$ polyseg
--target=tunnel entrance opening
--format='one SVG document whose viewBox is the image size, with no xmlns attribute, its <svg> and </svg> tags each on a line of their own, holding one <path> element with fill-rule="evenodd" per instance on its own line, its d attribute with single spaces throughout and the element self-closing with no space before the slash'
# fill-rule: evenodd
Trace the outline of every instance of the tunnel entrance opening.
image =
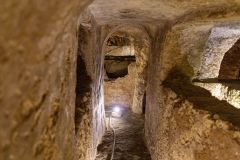
<svg viewBox="0 0 240 160">
<path fill-rule="evenodd" d="M 121 77 L 124 77 L 129 74 L 128 69 L 128 68 L 130 64 L 135 62 L 135 56 L 105 56 L 104 66 L 106 73 L 106 75 L 108 79 L 104 79 L 107 80 L 114 80 Z"/>
<path fill-rule="evenodd" d="M 104 43 L 103 49 L 104 59 L 105 78 L 104 86 L 105 106 L 111 106 L 116 104 L 128 107 L 135 113 L 139 114 L 143 114 L 143 106 L 144 94 L 146 90 L 147 71 L 147 67 L 148 55 L 150 50 L 149 43 L 149 39 L 148 35 L 144 29 L 140 27 L 132 26 L 121 26 L 117 27 L 109 34 Z"/>
<path fill-rule="evenodd" d="M 144 96 L 146 89 L 146 81 L 147 57 L 149 49 L 148 40 L 139 28 L 132 27 L 122 27 L 124 28 L 119 28 L 110 34 L 106 39 L 103 47 L 104 65 L 105 76 L 104 80 L 104 96 L 107 126 L 107 130 L 102 142 L 98 147 L 98 155 L 96 160 L 110 160 L 112 155 L 113 137 L 114 132 L 115 138 L 114 159 L 129 159 L 150 160 L 150 155 L 146 147 L 143 138 L 144 132 L 144 116 L 141 114 L 145 113 L 146 103 L 146 96 Z M 113 133 L 111 129 L 114 129 Z"/>
<path fill-rule="evenodd" d="M 122 31 L 118 32 L 114 32 L 107 40 L 104 45 L 104 70 L 105 68 L 104 88 L 105 106 L 107 110 L 117 105 L 118 106 L 131 108 L 134 94 L 136 74 L 136 64 L 135 51 L 134 44 L 132 36 Z"/>
</svg>

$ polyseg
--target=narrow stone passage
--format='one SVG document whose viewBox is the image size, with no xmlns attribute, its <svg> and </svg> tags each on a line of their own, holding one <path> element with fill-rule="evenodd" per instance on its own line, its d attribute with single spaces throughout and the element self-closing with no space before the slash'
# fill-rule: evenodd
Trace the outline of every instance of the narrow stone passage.
<svg viewBox="0 0 240 160">
<path fill-rule="evenodd" d="M 141 115 L 137 115 L 133 113 L 128 109 L 126 108 L 122 108 L 123 115 L 120 118 L 116 118 L 112 117 L 111 120 L 112 127 L 115 129 L 116 137 L 116 143 L 114 156 L 114 160 L 151 160 L 149 152 L 144 143 L 143 136 L 144 121 L 144 117 Z M 102 142 L 103 143 L 98 146 L 98 154 L 96 160 L 110 160 L 112 150 L 113 140 L 113 136 L 112 132 L 109 128 L 106 132 Z M 110 114 L 109 109 L 108 109 L 106 114 L 107 118 L 108 118 Z M 108 119 L 107 121 L 107 125 L 109 123 Z"/>
</svg>

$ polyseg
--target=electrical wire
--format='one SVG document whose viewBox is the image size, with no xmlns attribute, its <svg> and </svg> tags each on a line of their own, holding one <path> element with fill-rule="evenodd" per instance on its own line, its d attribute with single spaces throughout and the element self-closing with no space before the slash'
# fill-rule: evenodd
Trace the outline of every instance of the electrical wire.
<svg viewBox="0 0 240 160">
<path fill-rule="evenodd" d="M 116 141 L 116 136 L 115 131 L 111 123 L 111 115 L 110 113 L 109 120 L 109 124 L 108 122 L 109 126 L 109 127 L 112 131 L 113 135 L 113 140 L 112 151 L 110 160 L 113 160 L 114 156 Z"/>
</svg>

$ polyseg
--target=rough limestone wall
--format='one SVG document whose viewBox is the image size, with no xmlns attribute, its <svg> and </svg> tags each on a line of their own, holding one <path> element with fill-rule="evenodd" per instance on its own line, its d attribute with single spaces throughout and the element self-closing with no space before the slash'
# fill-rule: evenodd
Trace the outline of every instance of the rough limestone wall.
<svg viewBox="0 0 240 160">
<path fill-rule="evenodd" d="M 228 24 L 220 26 L 220 25 L 213 28 L 209 37 L 206 48 L 203 54 L 201 65 L 201 70 L 200 68 L 198 77 L 200 79 L 217 78 L 219 74 L 220 68 L 223 58 L 225 54 L 237 41 L 240 37 L 240 26 L 237 22 L 237 24 Z M 235 75 L 236 78 L 239 75 Z M 219 77 L 224 79 L 224 75 L 223 77 Z M 208 69 L 211 68 L 211 70 Z"/>
<path fill-rule="evenodd" d="M 162 67 L 161 74 L 161 80 L 163 80 L 167 77 L 169 72 L 172 68 L 177 66 L 177 67 L 181 68 L 181 70 L 192 78 L 196 77 L 197 76 L 201 66 L 201 61 L 210 32 L 214 25 L 213 23 L 191 22 L 192 23 L 188 23 L 180 24 L 175 26 L 168 32 L 164 45 L 165 46 L 163 52 L 161 62 Z"/>
<path fill-rule="evenodd" d="M 77 78 L 77 91 L 75 117 L 76 131 L 77 151 L 76 149 L 77 158 L 81 160 L 91 159 L 95 159 L 95 151 L 92 138 L 94 133 L 93 126 L 93 110 L 94 106 L 92 102 L 95 98 L 93 92 L 93 71 L 94 66 L 93 65 L 93 37 L 92 16 L 87 11 L 81 14 L 79 21 L 78 40 L 78 64 L 77 73 L 78 71 Z"/>
<path fill-rule="evenodd" d="M 82 56 L 78 55 L 77 62 L 77 78 L 76 95 L 76 99 L 75 120 L 75 130 L 77 147 L 76 151 L 77 159 L 81 160 L 90 159 L 93 154 L 91 135 L 92 135 L 92 124 L 91 126 L 92 118 L 92 108 L 91 101 L 92 97 L 91 90 L 91 85 L 92 81 L 86 70 L 86 66 L 84 60 L 80 57 Z"/>
<path fill-rule="evenodd" d="M 163 89 L 164 96 L 164 104 L 168 110 L 165 113 L 168 117 L 165 123 L 169 128 L 165 132 L 169 135 L 169 139 L 168 143 L 169 147 L 165 150 L 169 153 L 169 160 L 223 160 L 234 160 L 240 158 L 240 128 L 234 126 L 230 123 L 220 119 L 217 114 L 213 114 L 203 110 L 195 109 L 192 103 L 180 97 L 175 93 L 169 89 L 165 88 Z"/>
<path fill-rule="evenodd" d="M 82 131 L 77 141 L 79 142 L 78 145 L 79 151 L 80 153 L 84 152 L 86 154 L 81 157 L 81 159 L 86 160 L 84 159 L 91 160 L 96 158 L 97 145 L 101 142 L 102 135 L 104 134 L 105 126 L 105 117 L 103 95 L 103 89 L 102 85 L 103 81 L 103 74 L 101 69 L 103 64 L 103 62 L 100 51 L 101 49 L 99 36 L 100 30 L 91 14 L 86 10 L 81 16 L 80 20 L 80 24 L 79 35 L 80 33 L 79 42 L 79 47 L 80 49 L 78 54 L 83 58 L 85 63 L 86 67 L 87 74 L 91 77 L 90 81 L 91 85 L 90 93 L 86 93 L 86 95 L 82 97 L 82 101 L 86 104 L 87 102 L 85 113 L 81 124 L 82 128 Z M 81 82 L 85 85 L 89 84 L 86 82 Z"/>
<path fill-rule="evenodd" d="M 145 135 L 146 143 L 151 155 L 152 160 L 158 160 L 164 159 L 165 155 L 164 154 L 164 150 L 163 150 L 166 146 L 167 145 L 167 141 L 166 136 L 163 136 L 164 133 L 162 128 L 164 128 L 164 123 L 161 124 L 163 109 L 159 107 L 159 103 L 161 103 L 161 97 L 158 95 L 161 95 L 160 79 L 160 71 L 162 67 L 160 64 L 160 54 L 158 54 L 162 49 L 162 45 L 165 38 L 165 35 L 167 26 L 162 25 L 159 29 L 157 29 L 152 31 L 152 38 L 151 51 L 149 57 L 148 68 L 148 72 L 147 76 L 149 77 L 147 80 L 146 100 L 145 123 L 145 131 L 144 129 Z"/>
<path fill-rule="evenodd" d="M 143 101 L 144 95 L 146 91 L 147 80 L 148 62 L 148 58 L 150 50 L 150 44 L 149 39 L 143 39 L 142 43 L 135 46 L 136 54 L 136 77 L 135 88 L 134 92 L 132 109 L 134 113 L 140 114 L 143 113 Z"/>
<path fill-rule="evenodd" d="M 205 41 L 210 33 L 208 33 L 212 26 L 211 24 L 193 23 L 195 24 L 178 25 L 170 30 L 168 25 L 162 25 L 156 33 L 154 41 L 153 39 L 152 50 L 149 59 L 149 70 L 147 88 L 147 102 L 145 118 L 145 136 L 148 147 L 154 160 L 168 159 L 168 154 L 165 149 L 168 148 L 168 144 L 169 138 L 167 133 L 165 132 L 168 127 L 166 123 L 167 118 L 166 111 L 167 108 L 163 105 L 163 98 L 164 94 L 162 91 L 162 81 L 167 77 L 168 73 L 173 67 L 177 65 L 182 67 L 184 71 L 192 76 L 194 72 L 197 73 L 200 63 L 201 52 L 205 45 Z M 191 67 L 185 62 L 191 62 L 195 67 Z M 163 51 L 160 53 L 158 52 Z"/>
<path fill-rule="evenodd" d="M 128 75 L 124 76 L 126 77 L 117 78 L 116 80 L 110 81 L 105 81 L 104 84 L 104 98 L 105 106 L 119 105 L 124 107 L 128 107 L 130 108 L 132 107 L 133 97 L 135 87 L 136 79 L 136 68 L 135 63 L 131 63 L 128 67 Z"/>
<path fill-rule="evenodd" d="M 169 110 L 170 105 L 166 105 L 164 97 L 165 95 L 164 88 L 161 83 L 167 78 L 169 73 L 173 68 L 177 68 L 185 74 L 190 77 L 189 81 L 190 80 L 197 76 L 198 72 L 201 67 L 201 62 L 207 41 L 211 32 L 211 29 L 215 27 L 216 24 L 212 22 L 192 21 L 176 25 L 172 27 L 168 24 L 160 26 L 159 31 L 157 31 L 155 36 L 158 37 L 153 44 L 152 50 L 149 61 L 149 70 L 147 88 L 147 102 L 145 120 L 145 138 L 153 160 L 169 159 L 173 157 L 172 159 L 185 159 L 180 155 L 184 153 L 179 154 L 179 158 L 170 152 L 171 142 L 173 132 L 168 132 L 171 124 L 169 121 L 172 115 L 170 113 L 171 109 Z M 222 19 L 218 22 L 224 24 L 227 20 Z M 191 155 L 187 153 L 185 153 L 186 157 Z M 205 159 L 200 157 L 199 159 Z"/>
<path fill-rule="evenodd" d="M 93 119 L 92 123 L 93 127 L 93 136 L 92 134 L 93 148 L 95 152 L 93 159 L 94 157 L 95 159 L 97 149 L 97 145 L 100 144 L 103 135 L 105 131 L 105 119 L 104 98 L 104 91 L 103 87 L 104 79 L 104 57 L 102 54 L 102 46 L 101 27 L 99 26 L 94 22 L 93 37 L 93 48 L 92 46 L 93 52 L 93 75 L 92 77 L 94 82 L 92 88 L 93 97 L 92 101 L 93 109 L 92 115 Z"/>
<path fill-rule="evenodd" d="M 38 160 L 59 160 L 74 159 L 75 149 L 75 129 L 74 122 L 76 75 L 76 66 L 77 38 L 76 34 L 77 30 L 77 17 L 82 9 L 90 1 L 86 0 L 59 1 L 55 0 L 51 0 L 46 3 L 44 0 L 34 1 L 25 0 L 21 1 L 7 0 L 9 1 L 2 1 L 0 7 L 0 21 L 1 25 L 0 34 L 0 98 L 0 159 L 5 160 L 11 159 Z"/>
</svg>

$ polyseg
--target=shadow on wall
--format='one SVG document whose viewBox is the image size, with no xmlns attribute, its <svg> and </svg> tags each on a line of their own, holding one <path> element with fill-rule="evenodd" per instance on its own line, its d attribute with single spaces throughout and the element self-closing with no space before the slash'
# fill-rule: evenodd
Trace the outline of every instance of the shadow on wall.
<svg viewBox="0 0 240 160">
<path fill-rule="evenodd" d="M 86 69 L 85 63 L 80 55 L 78 55 L 77 62 L 77 75 L 76 94 L 76 100 L 75 119 L 75 128 L 76 134 L 79 130 L 80 124 L 82 120 L 83 115 L 90 112 L 88 106 L 89 108 L 90 98 L 91 84 L 91 80 L 90 76 L 88 76 Z"/>
<path fill-rule="evenodd" d="M 232 80 L 236 79 L 240 80 L 240 38 L 232 47 L 231 49 L 226 52 L 221 63 L 221 65 L 218 78 L 221 80 L 225 80 L 232 79 Z"/>
<path fill-rule="evenodd" d="M 218 114 L 221 119 L 224 120 L 228 121 L 237 126 L 240 126 L 240 110 L 231 105 L 225 101 L 222 101 L 212 96 L 210 92 L 207 90 L 198 86 L 193 85 L 189 77 L 182 73 L 182 71 L 176 68 L 173 68 L 169 74 L 167 78 L 163 83 L 164 86 L 169 88 L 171 89 L 181 97 L 186 99 L 192 103 L 195 108 L 202 110 L 208 111 L 215 114 Z"/>
</svg>

